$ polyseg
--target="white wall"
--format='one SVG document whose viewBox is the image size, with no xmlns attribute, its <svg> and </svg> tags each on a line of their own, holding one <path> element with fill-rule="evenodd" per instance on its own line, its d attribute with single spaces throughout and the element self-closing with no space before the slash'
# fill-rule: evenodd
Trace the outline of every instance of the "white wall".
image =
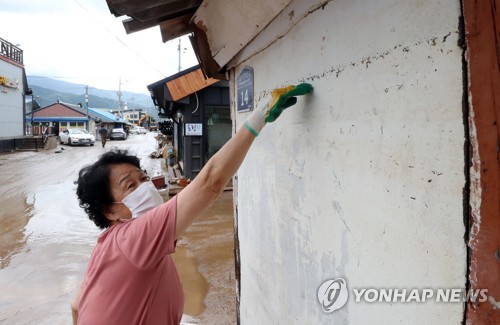
<svg viewBox="0 0 500 325">
<path fill-rule="evenodd" d="M 15 80 L 19 81 L 19 89 L 15 89 L 13 88 L 0 86 L 0 138 L 5 137 L 24 136 L 23 122 L 24 118 L 23 107 L 23 95 L 22 91 L 23 85 L 22 80 L 22 68 L 6 62 L 0 59 L 0 76 L 5 77 L 11 80 Z"/>
<path fill-rule="evenodd" d="M 303 81 L 313 84 L 315 93 L 302 99 L 275 123 L 266 126 L 256 141 L 238 174 L 238 229 L 241 263 L 241 295 L 240 308 L 242 324 L 461 324 L 464 306 L 460 303 L 363 304 L 354 302 L 353 296 L 342 309 L 329 314 L 323 312 L 317 298 L 317 289 L 324 280 L 345 277 L 350 288 L 376 287 L 395 288 L 463 288 L 465 284 L 466 258 L 463 217 L 464 159 L 464 127 L 462 118 L 462 50 L 458 46 L 460 1 L 336 0 L 306 16 L 282 38 L 232 71 L 236 76 L 244 65 L 253 67 L 255 75 L 255 97 L 257 101 L 274 88 Z M 237 129 L 248 115 L 235 113 Z"/>
</svg>

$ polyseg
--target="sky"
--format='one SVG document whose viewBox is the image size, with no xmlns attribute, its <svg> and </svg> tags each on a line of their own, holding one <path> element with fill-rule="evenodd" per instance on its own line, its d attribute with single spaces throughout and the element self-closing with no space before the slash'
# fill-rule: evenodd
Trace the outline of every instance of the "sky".
<svg viewBox="0 0 500 325">
<path fill-rule="evenodd" d="M 127 35 L 121 21 L 127 16 L 117 17 L 111 14 L 105 0 L 0 0 L 0 38 L 20 47 L 23 51 L 25 68 L 28 76 L 42 76 L 74 83 L 79 83 L 102 89 L 118 90 L 121 81 L 121 90 L 148 94 L 147 85 L 153 83 L 178 72 L 179 60 L 177 39 L 163 44 L 159 26 Z M 184 35 L 181 39 L 181 70 L 186 69 L 198 63 L 188 38 Z"/>
</svg>

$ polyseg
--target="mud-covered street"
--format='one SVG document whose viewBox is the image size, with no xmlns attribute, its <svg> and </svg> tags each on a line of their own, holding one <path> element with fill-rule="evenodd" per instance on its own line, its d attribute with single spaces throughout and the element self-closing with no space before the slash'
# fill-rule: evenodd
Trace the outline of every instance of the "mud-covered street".
<svg viewBox="0 0 500 325">
<path fill-rule="evenodd" d="M 148 158 L 156 145 L 153 132 L 145 135 L 131 135 L 127 141 L 109 141 L 104 150 L 98 143 L 92 147 L 80 147 L 60 146 L 55 150 L 42 150 L 38 152 L 22 152 L 0 155 L 0 324 L 71 324 L 70 303 L 82 280 L 88 260 L 100 231 L 87 217 L 78 204 L 75 192 L 77 175 L 80 168 L 95 161 L 99 155 L 113 147 L 127 149 L 141 157 L 141 164 L 151 177 L 162 172 L 161 160 Z M 235 282 L 234 277 L 232 192 L 224 192 L 220 199 L 196 221 L 179 240 L 174 258 L 181 278 L 186 297 L 184 322 L 199 324 L 235 324 Z M 168 195 L 165 190 L 161 195 L 168 200 Z M 60 154 L 54 152 L 64 148 Z"/>
</svg>

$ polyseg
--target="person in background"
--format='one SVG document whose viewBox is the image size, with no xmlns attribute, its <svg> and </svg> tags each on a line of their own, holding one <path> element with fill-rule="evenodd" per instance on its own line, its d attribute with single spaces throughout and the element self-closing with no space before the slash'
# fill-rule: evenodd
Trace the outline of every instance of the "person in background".
<svg viewBox="0 0 500 325">
<path fill-rule="evenodd" d="M 108 131 L 107 130 L 104 123 L 102 123 L 101 126 L 100 130 L 99 128 L 99 132 L 101 139 L 102 147 L 104 148 L 106 143 Z"/>
<path fill-rule="evenodd" d="M 307 83 L 274 90 L 271 97 L 251 113 L 240 130 L 210 159 L 193 181 L 174 197 L 165 203 L 148 177 L 141 169 L 139 159 L 125 151 L 113 150 L 102 155 L 97 162 L 80 170 L 78 179 L 77 194 L 80 205 L 97 227 L 105 230 L 100 236 L 88 264 L 85 276 L 79 291 L 71 304 L 74 324 L 163 324 L 179 324 L 183 313 L 184 299 L 182 288 L 171 254 L 175 251 L 177 239 L 196 218 L 217 199 L 242 163 L 251 145 L 267 122 L 272 122 L 277 119 L 284 109 L 296 103 L 298 95 L 303 95 L 312 91 L 312 86 Z"/>
<path fill-rule="evenodd" d="M 42 135 L 42 143 L 45 145 L 47 141 L 49 133 L 49 127 L 44 127 Z"/>
</svg>

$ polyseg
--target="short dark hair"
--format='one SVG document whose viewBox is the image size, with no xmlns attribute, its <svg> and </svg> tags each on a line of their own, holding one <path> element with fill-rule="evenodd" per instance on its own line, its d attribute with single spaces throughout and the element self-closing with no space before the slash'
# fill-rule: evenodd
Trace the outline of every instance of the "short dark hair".
<svg viewBox="0 0 500 325">
<path fill-rule="evenodd" d="M 79 172 L 77 191 L 78 198 L 80 207 L 84 209 L 90 219 L 101 229 L 105 229 L 110 226 L 110 222 L 106 217 L 103 210 L 114 201 L 111 192 L 109 181 L 110 166 L 120 164 L 130 164 L 140 168 L 140 162 L 138 157 L 129 154 L 127 150 L 112 149 L 112 150 L 100 156 L 98 160 L 94 164 L 83 167 Z"/>
</svg>

